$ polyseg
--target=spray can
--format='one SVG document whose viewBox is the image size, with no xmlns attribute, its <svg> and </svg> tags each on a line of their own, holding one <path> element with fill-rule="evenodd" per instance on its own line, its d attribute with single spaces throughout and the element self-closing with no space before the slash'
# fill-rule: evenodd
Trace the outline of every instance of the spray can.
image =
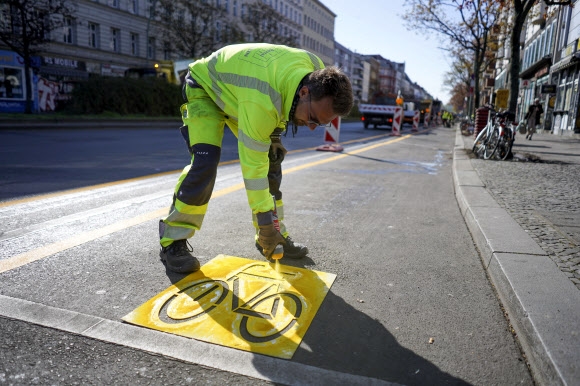
<svg viewBox="0 0 580 386">
<path fill-rule="evenodd" d="M 275 196 L 272 196 L 274 204 L 273 215 L 273 223 L 275 228 L 279 233 L 280 231 L 280 227 L 279 220 L 277 215 L 277 211 L 276 202 Z M 284 253 L 283 246 L 282 244 L 278 244 L 275 249 L 271 256 L 272 259 L 277 260 L 282 258 Z"/>
</svg>

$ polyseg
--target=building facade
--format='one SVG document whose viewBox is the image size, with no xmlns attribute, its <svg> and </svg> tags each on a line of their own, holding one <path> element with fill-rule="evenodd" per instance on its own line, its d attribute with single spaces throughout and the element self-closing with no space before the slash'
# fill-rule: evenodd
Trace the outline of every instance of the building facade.
<svg viewBox="0 0 580 386">
<path fill-rule="evenodd" d="M 563 135 L 580 134 L 580 109 L 579 92 L 580 70 L 580 8 L 576 7 L 561 7 L 555 24 L 559 27 L 553 54 L 553 64 L 549 70 L 549 83 L 555 91 L 555 95 L 549 93 L 548 107 L 553 110 L 553 117 L 550 128 L 554 134 Z M 576 6 L 579 1 L 575 1 Z"/>
<path fill-rule="evenodd" d="M 519 48 L 521 57 L 517 114 L 518 119 L 523 119 L 534 99 L 539 98 L 545 111 L 541 119 L 541 126 L 545 131 L 558 135 L 580 135 L 579 83 L 580 75 L 580 9 L 576 6 L 579 0 L 572 0 L 572 6 L 547 6 L 542 2 L 538 3 L 530 12 L 522 30 L 522 37 Z M 504 35 L 505 44 L 497 51 L 494 91 L 508 88 L 509 54 L 511 48 L 509 44 L 509 36 Z M 506 15 L 507 20 L 512 16 Z"/>
<path fill-rule="evenodd" d="M 193 59 L 177 52 L 165 34 L 159 7 L 161 0 L 73 0 L 74 9 L 70 16 L 63 19 L 62 26 L 50 32 L 48 44 L 42 46 L 32 59 L 32 73 L 34 110 L 38 112 L 56 111 L 69 99 L 74 86 L 93 76 L 122 77 L 131 71 L 151 71 L 154 75 L 153 65 L 164 62 L 175 63 L 186 62 Z M 350 77 L 356 103 L 369 103 L 380 93 L 402 93 L 407 96 L 424 93 L 418 85 L 412 83 L 405 73 L 405 64 L 393 62 L 378 55 L 365 55 L 359 54 L 335 42 L 334 33 L 336 14 L 319 0 L 208 0 L 210 4 L 223 10 L 223 16 L 216 20 L 212 30 L 219 47 L 219 34 L 235 24 L 245 33 L 241 41 L 256 41 L 250 28 L 243 28 L 243 20 L 251 11 L 251 5 L 259 2 L 270 7 L 275 13 L 278 34 L 292 39 L 298 47 L 308 50 L 318 55 L 326 65 L 337 65 Z M 23 112 L 26 96 L 23 58 L 0 44 L 0 112 Z M 6 5 L 0 5 L 0 9 L 7 20 Z M 5 23 L 0 28 L 7 28 Z"/>
</svg>

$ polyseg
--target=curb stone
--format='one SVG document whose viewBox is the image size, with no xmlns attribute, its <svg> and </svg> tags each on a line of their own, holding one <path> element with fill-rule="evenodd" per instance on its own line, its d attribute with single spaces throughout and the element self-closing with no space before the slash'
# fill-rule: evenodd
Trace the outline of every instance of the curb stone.
<svg viewBox="0 0 580 386">
<path fill-rule="evenodd" d="M 458 205 L 479 251 L 484 266 L 504 306 L 528 361 L 535 381 L 541 385 L 569 385 L 578 384 L 580 377 L 580 292 L 549 257 L 506 211 L 497 204 L 479 177 L 468 156 L 462 134 L 457 129 L 455 147 L 453 153 L 453 178 Z"/>
</svg>

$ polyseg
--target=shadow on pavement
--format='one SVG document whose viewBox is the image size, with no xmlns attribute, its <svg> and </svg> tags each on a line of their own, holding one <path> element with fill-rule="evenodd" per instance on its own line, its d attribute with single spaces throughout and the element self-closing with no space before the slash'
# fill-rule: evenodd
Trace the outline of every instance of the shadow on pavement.
<svg viewBox="0 0 580 386">
<path fill-rule="evenodd" d="M 423 385 L 427 384 L 440 385 L 468 385 L 468 383 L 441 371 L 432 363 L 400 345 L 397 341 L 382 324 L 354 308 L 330 291 L 327 295 L 299 347 L 293 356 L 292 361 L 330 370 L 389 381 L 407 385 Z M 252 364 L 259 371 L 265 364 L 256 356 Z"/>
</svg>

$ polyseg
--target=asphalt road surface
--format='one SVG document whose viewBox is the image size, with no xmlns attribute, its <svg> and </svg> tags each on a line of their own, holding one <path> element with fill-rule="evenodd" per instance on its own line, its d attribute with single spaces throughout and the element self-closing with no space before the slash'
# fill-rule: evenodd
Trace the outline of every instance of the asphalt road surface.
<svg viewBox="0 0 580 386">
<path fill-rule="evenodd" d="M 167 272 L 158 257 L 157 223 L 169 205 L 178 170 L 188 159 L 180 138 L 153 130 L 114 133 L 91 131 L 23 134 L 8 132 L 11 139 L 30 134 L 27 156 L 17 144 L 2 152 L 2 172 L 11 171 L 0 188 L 4 202 L 0 204 L 0 271 L 0 383 L 15 384 L 201 384 L 389 384 L 459 384 L 492 385 L 533 384 L 526 363 L 486 274 L 455 200 L 451 171 L 451 155 L 456 133 L 451 129 L 437 128 L 411 135 L 407 127 L 402 137 L 389 137 L 384 130 L 363 131 L 361 124 L 345 124 L 340 142 L 346 145 L 343 153 L 316 152 L 311 148 L 322 143 L 320 132 L 305 134 L 303 138 L 286 138 L 290 152 L 284 164 L 285 223 L 294 240 L 309 245 L 309 257 L 299 261 L 281 261 L 286 265 L 336 274 L 336 278 L 294 355 L 289 361 L 212 344 L 122 323 L 122 317 L 184 277 Z M 190 241 L 202 265 L 221 254 L 264 261 L 255 248 L 251 218 L 238 164 L 225 162 L 219 169 L 218 178 L 202 229 Z M 349 131 L 358 132 L 359 142 L 350 142 Z M 82 188 L 129 178 L 134 180 Z M 25 195 L 54 192 L 34 199 Z M 51 182 L 60 173 L 62 180 Z"/>
</svg>

